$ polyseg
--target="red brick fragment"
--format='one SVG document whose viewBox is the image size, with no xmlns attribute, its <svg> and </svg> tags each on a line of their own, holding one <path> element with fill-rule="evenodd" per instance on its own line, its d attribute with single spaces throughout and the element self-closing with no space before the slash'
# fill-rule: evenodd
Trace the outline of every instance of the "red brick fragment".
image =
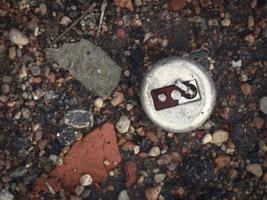
<svg viewBox="0 0 267 200">
<path fill-rule="evenodd" d="M 173 11 L 177 11 L 181 10 L 184 6 L 184 0 L 169 0 L 168 5 L 169 10 Z"/>
<path fill-rule="evenodd" d="M 131 187 L 136 183 L 137 179 L 137 166 L 135 162 L 133 161 L 128 161 L 125 165 L 124 170 L 125 168 L 126 178 L 126 187 L 129 188 Z"/>
<path fill-rule="evenodd" d="M 113 124 L 107 123 L 100 127 L 94 130 L 82 139 L 82 140 L 75 142 L 66 156 L 62 165 L 57 167 L 50 172 L 48 180 L 49 184 L 56 193 L 61 189 L 58 185 L 60 183 L 63 188 L 73 192 L 75 188 L 79 183 L 80 176 L 84 174 L 90 174 L 93 178 L 94 183 L 99 183 L 103 181 L 108 175 L 109 171 L 114 168 L 120 163 L 121 159 L 117 143 L 116 134 Z M 48 191 L 47 187 L 42 177 L 37 179 L 35 187 L 33 193 L 37 193 L 41 191 Z M 110 162 L 109 166 L 104 166 L 104 160 L 108 160 Z M 50 178 L 54 178 L 58 181 L 49 182 Z"/>
</svg>

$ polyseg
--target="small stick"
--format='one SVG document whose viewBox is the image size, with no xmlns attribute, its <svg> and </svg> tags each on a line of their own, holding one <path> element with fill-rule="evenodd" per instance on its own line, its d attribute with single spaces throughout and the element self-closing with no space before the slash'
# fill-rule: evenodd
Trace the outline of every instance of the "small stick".
<svg viewBox="0 0 267 200">
<path fill-rule="evenodd" d="M 85 17 L 85 16 L 91 12 L 92 12 L 96 5 L 96 3 L 93 3 L 92 6 L 89 7 L 80 17 L 76 20 L 63 32 L 55 38 L 52 42 L 52 44 L 54 44 L 58 41 L 66 34 L 76 25 L 77 25 L 79 21 Z"/>
<path fill-rule="evenodd" d="M 96 36 L 96 40 L 99 36 L 101 31 L 101 27 L 103 22 L 104 15 L 107 4 L 107 0 L 103 0 L 103 2 L 101 6 L 101 14 L 98 28 Z"/>
</svg>

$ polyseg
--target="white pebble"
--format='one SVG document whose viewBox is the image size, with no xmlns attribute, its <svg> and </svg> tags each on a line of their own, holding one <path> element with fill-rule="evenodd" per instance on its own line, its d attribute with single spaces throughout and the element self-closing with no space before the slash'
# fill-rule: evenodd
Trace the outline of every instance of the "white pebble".
<svg viewBox="0 0 267 200">
<path fill-rule="evenodd" d="M 156 157 L 160 155 L 161 154 L 160 149 L 158 146 L 155 146 L 151 148 L 149 152 L 149 156 L 154 157 Z"/>
<path fill-rule="evenodd" d="M 202 145 L 204 145 L 210 143 L 212 140 L 212 135 L 208 133 L 208 134 L 205 135 L 202 139 Z"/>
<path fill-rule="evenodd" d="M 102 108 L 104 103 L 103 99 L 101 98 L 97 98 L 94 102 L 94 106 L 97 108 Z"/>
<path fill-rule="evenodd" d="M 242 67 L 242 60 L 240 59 L 241 60 L 233 61 L 232 62 L 232 66 L 233 68 Z"/>
<path fill-rule="evenodd" d="M 128 132 L 130 125 L 131 122 L 130 121 L 127 116 L 121 116 L 119 120 L 116 124 L 116 128 L 119 133 L 124 133 Z"/>
<path fill-rule="evenodd" d="M 80 182 L 82 186 L 88 186 L 92 184 L 93 180 L 92 176 L 88 174 L 85 174 L 80 177 Z"/>
<path fill-rule="evenodd" d="M 9 33 L 9 38 L 12 43 L 17 45 L 20 46 L 24 46 L 28 44 L 29 43 L 29 39 L 20 31 L 18 29 L 12 28 Z"/>
</svg>

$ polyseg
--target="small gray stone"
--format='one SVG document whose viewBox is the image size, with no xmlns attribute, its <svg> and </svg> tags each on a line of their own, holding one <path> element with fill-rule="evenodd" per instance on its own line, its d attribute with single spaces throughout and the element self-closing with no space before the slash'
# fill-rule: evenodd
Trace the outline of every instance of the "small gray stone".
<svg viewBox="0 0 267 200">
<path fill-rule="evenodd" d="M 13 194 L 11 194 L 8 190 L 4 189 L 0 192 L 0 200 L 13 200 L 14 198 Z"/>
<path fill-rule="evenodd" d="M 29 118 L 31 113 L 29 109 L 27 108 L 22 108 L 21 111 L 22 116 L 26 119 L 28 119 Z"/>
<path fill-rule="evenodd" d="M 122 190 L 119 194 L 118 196 L 118 200 L 130 200 L 130 196 L 129 198 L 128 194 L 126 190 Z"/>
<path fill-rule="evenodd" d="M 118 132 L 122 133 L 126 133 L 129 129 L 130 125 L 130 121 L 127 116 L 121 116 L 119 120 L 116 124 L 116 128 Z"/>
<path fill-rule="evenodd" d="M 94 114 L 90 111 L 82 110 L 71 110 L 73 111 L 68 111 L 66 115 L 64 117 L 64 123 L 67 125 L 71 126 L 75 128 L 79 128 L 92 127 L 94 122 L 93 115 Z"/>
<path fill-rule="evenodd" d="M 267 114 L 267 96 L 263 97 L 260 99 L 260 107 L 261 111 L 265 114 Z"/>
<path fill-rule="evenodd" d="M 134 0 L 135 6 L 140 7 L 138 6 L 142 6 L 142 0 Z"/>
<path fill-rule="evenodd" d="M 13 178 L 19 178 L 24 177 L 27 173 L 28 171 L 26 167 L 25 166 L 21 166 L 17 168 L 12 172 L 10 173 L 10 177 Z"/>
<path fill-rule="evenodd" d="M 58 98 L 58 96 L 53 90 L 50 90 L 46 92 L 44 97 L 46 101 L 47 99 L 47 101 L 50 100 Z"/>
<path fill-rule="evenodd" d="M 62 129 L 64 130 L 57 132 L 57 134 L 56 135 L 59 142 L 62 146 L 68 146 L 72 144 L 73 144 L 76 139 L 76 138 L 75 134 L 76 136 L 74 129 L 70 128 L 66 129 Z"/>
<path fill-rule="evenodd" d="M 121 69 L 101 48 L 96 46 L 88 40 L 81 39 L 81 41 L 76 43 L 71 43 L 65 44 L 61 47 L 57 49 L 50 48 L 46 50 L 47 58 L 53 60 L 57 63 L 62 67 L 70 71 L 74 76 L 78 80 L 88 89 L 93 91 L 96 95 L 101 96 L 109 96 L 115 88 L 119 82 L 121 73 Z"/>
<path fill-rule="evenodd" d="M 39 76 L 41 72 L 41 70 L 39 66 L 38 65 L 35 65 L 31 66 L 30 70 L 32 75 L 35 76 Z"/>
</svg>

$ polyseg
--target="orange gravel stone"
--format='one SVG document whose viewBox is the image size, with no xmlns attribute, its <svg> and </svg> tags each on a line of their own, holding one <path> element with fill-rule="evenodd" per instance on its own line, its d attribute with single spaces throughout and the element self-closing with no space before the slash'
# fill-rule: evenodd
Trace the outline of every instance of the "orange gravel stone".
<svg viewBox="0 0 267 200">
<path fill-rule="evenodd" d="M 116 167 L 120 162 L 121 158 L 117 144 L 116 133 L 113 124 L 107 123 L 100 127 L 94 130 L 86 136 L 80 141 L 75 142 L 66 156 L 62 165 L 57 167 L 49 173 L 48 183 L 53 189 L 56 192 L 60 190 L 58 183 L 60 183 L 63 188 L 68 190 L 73 191 L 77 185 L 79 185 L 80 176 L 84 174 L 90 174 L 93 178 L 93 182 L 99 183 L 105 179 L 108 175 L 109 171 Z M 45 178 L 41 177 L 36 180 L 36 184 L 33 193 L 36 193 L 42 191 L 48 191 L 47 185 L 43 179 Z M 111 164 L 108 166 L 104 166 L 104 160 L 108 160 Z M 58 182 L 52 181 L 54 182 L 49 181 L 52 176 Z"/>
</svg>

